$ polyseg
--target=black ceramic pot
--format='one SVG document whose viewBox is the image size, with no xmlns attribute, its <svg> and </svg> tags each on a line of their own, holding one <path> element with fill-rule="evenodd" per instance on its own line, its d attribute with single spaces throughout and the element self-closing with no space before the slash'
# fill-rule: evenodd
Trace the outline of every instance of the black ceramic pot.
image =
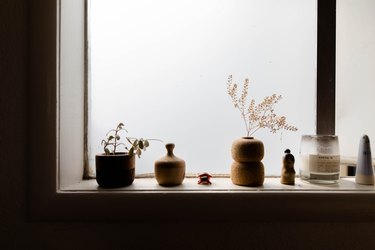
<svg viewBox="0 0 375 250">
<path fill-rule="evenodd" d="M 97 154 L 95 158 L 96 162 L 96 180 L 100 187 L 109 188 L 115 188 L 127 186 L 132 184 L 134 180 L 135 174 L 135 156 L 130 157 L 127 153 L 117 153 L 114 155 Z"/>
</svg>

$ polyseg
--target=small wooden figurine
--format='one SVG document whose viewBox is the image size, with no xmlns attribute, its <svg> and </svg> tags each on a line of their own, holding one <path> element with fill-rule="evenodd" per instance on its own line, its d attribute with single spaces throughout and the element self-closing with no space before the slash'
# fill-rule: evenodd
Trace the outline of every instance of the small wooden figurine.
<svg viewBox="0 0 375 250">
<path fill-rule="evenodd" d="M 283 158 L 283 163 L 281 177 L 280 182 L 283 184 L 290 185 L 294 185 L 295 183 L 295 172 L 294 167 L 295 159 L 290 150 L 288 149 L 287 148 L 284 152 L 285 154 Z"/>
</svg>

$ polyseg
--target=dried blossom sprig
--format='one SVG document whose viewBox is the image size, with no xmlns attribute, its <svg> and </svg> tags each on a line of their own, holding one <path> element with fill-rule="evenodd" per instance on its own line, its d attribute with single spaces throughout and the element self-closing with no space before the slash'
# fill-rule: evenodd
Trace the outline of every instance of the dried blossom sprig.
<svg viewBox="0 0 375 250">
<path fill-rule="evenodd" d="M 240 97 L 238 97 L 238 84 L 233 82 L 233 78 L 232 75 L 229 75 L 227 83 L 227 90 L 228 94 L 231 98 L 235 108 L 239 110 L 244 121 L 247 133 L 247 136 L 251 136 L 257 131 L 262 128 L 268 128 L 270 132 L 275 133 L 281 129 L 289 131 L 298 131 L 297 127 L 287 124 L 285 116 L 277 116 L 275 113 L 274 107 L 282 98 L 282 96 L 274 94 L 270 96 L 266 96 L 261 103 L 257 104 L 254 99 L 251 99 L 248 106 L 247 102 L 249 83 L 249 79 L 245 78 L 243 85 L 242 92 Z"/>
</svg>

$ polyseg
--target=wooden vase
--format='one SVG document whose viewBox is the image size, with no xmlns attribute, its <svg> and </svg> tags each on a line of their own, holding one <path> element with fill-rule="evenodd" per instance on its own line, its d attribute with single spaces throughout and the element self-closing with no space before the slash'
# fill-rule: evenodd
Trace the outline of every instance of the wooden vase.
<svg viewBox="0 0 375 250">
<path fill-rule="evenodd" d="M 233 160 L 239 162 L 258 162 L 262 160 L 264 156 L 264 146 L 263 142 L 253 137 L 241 137 L 233 142 L 232 145 L 231 152 Z"/>
<path fill-rule="evenodd" d="M 264 146 L 263 142 L 259 140 L 252 137 L 243 137 L 234 141 L 232 145 L 231 151 L 232 157 L 234 161 L 231 167 L 231 179 L 233 184 L 245 186 L 259 186 L 263 185 L 264 179 L 264 166 L 262 162 L 261 162 L 264 156 Z"/>
<path fill-rule="evenodd" d="M 231 179 L 234 184 L 244 186 L 254 186 L 254 187 L 263 185 L 264 179 L 264 166 L 262 162 L 257 162 L 241 163 L 234 161 L 231 166 Z"/>
<path fill-rule="evenodd" d="M 185 161 L 179 158 L 174 155 L 173 150 L 175 146 L 172 142 L 168 144 L 166 144 L 167 154 L 163 157 L 156 161 L 155 160 L 154 169 L 155 177 L 159 185 L 166 186 L 172 186 L 179 185 L 183 182 L 185 175 Z"/>
</svg>

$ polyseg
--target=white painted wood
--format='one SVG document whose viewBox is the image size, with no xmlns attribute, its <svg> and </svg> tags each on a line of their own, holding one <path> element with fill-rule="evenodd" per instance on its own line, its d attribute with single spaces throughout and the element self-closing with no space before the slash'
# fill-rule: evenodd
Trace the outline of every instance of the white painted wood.
<svg viewBox="0 0 375 250">
<path fill-rule="evenodd" d="M 61 14 L 60 23 L 61 27 L 60 40 L 60 81 L 59 98 L 60 102 L 59 113 L 60 117 L 59 134 L 59 143 L 60 147 L 59 156 L 59 173 L 60 185 L 63 187 L 77 182 L 81 180 L 83 175 L 84 131 L 84 86 L 85 82 L 84 77 L 84 27 L 85 23 L 84 18 L 84 0 L 63 0 L 61 3 Z"/>
<path fill-rule="evenodd" d="M 103 192 L 131 192 L 136 191 L 151 192 L 186 192 L 294 192 L 309 191 L 310 193 L 327 191 L 330 192 L 363 192 L 363 191 L 375 193 L 375 187 L 373 186 L 356 184 L 354 178 L 341 178 L 338 184 L 324 185 L 320 185 L 307 182 L 296 178 L 295 185 L 285 185 L 280 183 L 280 178 L 269 178 L 265 178 L 264 186 L 256 187 L 237 186 L 233 184 L 229 178 L 211 178 L 212 184 L 210 185 L 197 185 L 197 178 L 186 178 L 181 185 L 170 187 L 159 186 L 155 178 L 136 178 L 133 184 L 126 187 L 111 189 L 100 188 L 95 180 L 85 180 L 60 190 L 61 192 L 68 191 Z"/>
</svg>

